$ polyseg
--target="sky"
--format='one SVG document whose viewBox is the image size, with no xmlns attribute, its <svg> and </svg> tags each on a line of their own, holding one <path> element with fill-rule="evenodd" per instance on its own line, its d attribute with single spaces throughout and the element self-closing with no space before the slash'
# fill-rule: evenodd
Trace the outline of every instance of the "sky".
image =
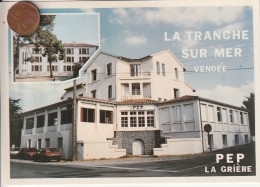
<svg viewBox="0 0 260 187">
<path fill-rule="evenodd" d="M 178 8 L 127 8 L 105 9 L 81 9 L 80 12 L 96 13 L 100 13 L 100 34 L 101 50 L 110 53 L 130 58 L 138 58 L 168 49 L 173 53 L 186 68 L 185 77 L 185 81 L 191 85 L 199 96 L 219 101 L 238 106 L 242 106 L 242 102 L 254 89 L 253 28 L 252 7 L 191 7 L 187 8 L 183 7 Z M 22 98 L 21 105 L 25 111 L 46 105 L 54 102 L 58 102 L 61 96 L 64 92 L 64 88 L 72 85 L 72 81 L 68 81 L 64 83 L 20 83 L 11 84 L 10 89 L 10 96 L 14 98 Z M 90 31 L 91 25 L 97 25 L 95 16 L 89 17 L 85 19 L 61 15 L 56 17 L 54 31 L 59 39 L 68 42 L 81 42 L 92 43 L 94 38 L 100 35 L 98 33 L 93 33 L 95 30 Z M 240 33 L 243 29 L 247 34 L 243 40 L 237 38 L 233 39 L 209 40 L 204 38 L 206 33 L 212 34 L 214 31 L 222 33 L 235 31 Z M 216 58 L 214 55 L 215 48 L 219 49 L 234 48 L 238 48 L 242 52 L 236 57 L 226 57 Z M 184 58 L 182 50 L 206 49 L 208 52 L 206 58 Z M 228 69 L 224 72 L 196 72 L 194 67 L 213 66 L 220 66 Z M 187 32 L 195 33 L 193 32 L 201 33 L 202 37 L 201 40 L 196 40 L 192 37 L 190 41 L 187 36 Z M 172 40 L 173 36 L 177 31 L 180 36 L 180 40 L 176 39 Z M 31 102 L 31 98 L 36 98 L 38 97 L 45 98 L 35 102 Z M 82 82 L 85 78 L 83 74 L 82 77 L 78 82 Z M 172 41 L 165 41 L 165 33 L 167 33 L 167 39 Z"/>
</svg>

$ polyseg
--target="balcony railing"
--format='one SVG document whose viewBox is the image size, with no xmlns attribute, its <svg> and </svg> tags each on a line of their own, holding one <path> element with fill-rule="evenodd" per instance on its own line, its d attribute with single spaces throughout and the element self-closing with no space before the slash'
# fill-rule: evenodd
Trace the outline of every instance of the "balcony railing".
<svg viewBox="0 0 260 187">
<path fill-rule="evenodd" d="M 121 72 L 120 74 L 120 78 L 144 78 L 149 77 L 151 76 L 151 72 Z"/>
</svg>

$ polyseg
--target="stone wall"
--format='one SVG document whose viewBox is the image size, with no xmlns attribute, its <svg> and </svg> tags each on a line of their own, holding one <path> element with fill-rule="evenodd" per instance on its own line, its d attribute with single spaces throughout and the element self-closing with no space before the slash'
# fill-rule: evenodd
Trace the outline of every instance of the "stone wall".
<svg viewBox="0 0 260 187">
<path fill-rule="evenodd" d="M 163 137 L 161 137 L 161 131 L 159 130 L 154 130 L 152 131 L 115 131 L 114 133 L 113 144 L 118 145 L 118 148 L 122 149 L 126 149 L 126 155 L 133 155 L 133 148 L 132 146 L 134 141 L 137 140 L 142 140 L 144 143 L 144 154 L 147 155 L 153 155 L 153 148 L 159 148 L 160 146 L 160 144 L 165 143 L 165 138 Z"/>
</svg>

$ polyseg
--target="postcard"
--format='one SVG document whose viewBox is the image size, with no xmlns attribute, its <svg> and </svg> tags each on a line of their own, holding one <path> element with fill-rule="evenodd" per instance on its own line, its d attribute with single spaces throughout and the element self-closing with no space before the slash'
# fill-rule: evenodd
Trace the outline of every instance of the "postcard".
<svg viewBox="0 0 260 187">
<path fill-rule="evenodd" d="M 112 184 L 152 183 L 207 182 L 259 182 L 257 138 L 259 130 L 256 124 L 260 119 L 257 115 L 259 94 L 258 74 L 259 70 L 259 1 L 253 1 L 182 2 L 178 1 L 78 2 L 32 2 L 39 11 L 39 25 L 34 32 L 25 35 L 17 32 L 7 16 L 15 2 L 4 2 L 0 4 L 1 17 L 4 21 L 0 26 L 1 34 L 1 109 L 1 139 L 2 173 L 2 177 L 5 185 L 54 184 Z M 23 21 L 33 14 L 20 8 L 10 20 Z"/>
</svg>

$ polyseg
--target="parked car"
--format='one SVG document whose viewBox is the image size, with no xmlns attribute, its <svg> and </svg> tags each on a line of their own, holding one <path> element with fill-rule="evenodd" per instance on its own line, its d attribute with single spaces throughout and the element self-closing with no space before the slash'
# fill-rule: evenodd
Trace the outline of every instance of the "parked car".
<svg viewBox="0 0 260 187">
<path fill-rule="evenodd" d="M 18 156 L 18 157 L 22 159 L 26 159 L 30 160 L 28 159 L 33 159 L 33 156 L 37 154 L 38 150 L 35 148 L 22 148 L 19 153 Z"/>
<path fill-rule="evenodd" d="M 18 158 L 18 156 L 20 149 L 19 147 L 11 147 L 10 150 L 10 156 L 11 160 L 13 158 Z"/>
<path fill-rule="evenodd" d="M 57 160 L 59 162 L 61 159 L 61 153 L 59 149 L 58 148 L 48 147 L 46 148 L 41 148 L 37 154 L 36 155 L 35 154 L 33 159 L 36 161 L 44 161 Z"/>
</svg>

